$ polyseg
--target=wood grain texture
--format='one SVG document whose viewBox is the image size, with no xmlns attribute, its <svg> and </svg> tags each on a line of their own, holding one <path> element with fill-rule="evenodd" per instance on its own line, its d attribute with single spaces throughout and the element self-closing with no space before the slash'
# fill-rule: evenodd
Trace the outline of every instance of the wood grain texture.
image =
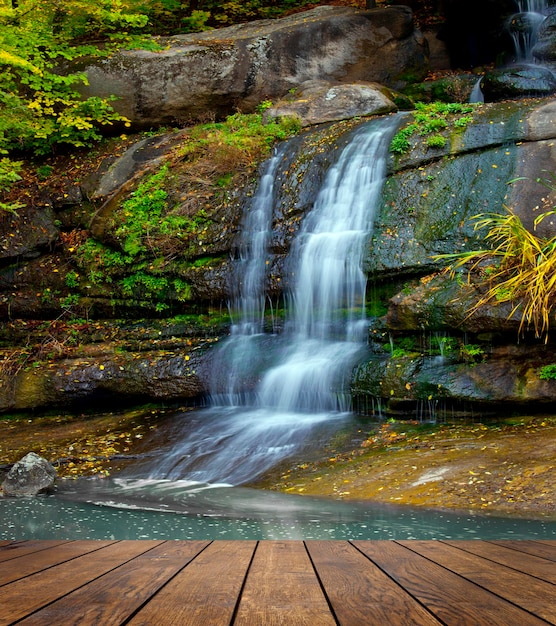
<svg viewBox="0 0 556 626">
<path fill-rule="evenodd" d="M 487 543 L 492 543 L 512 549 L 522 553 L 525 553 L 536 556 L 556 562 L 556 540 L 550 544 L 547 544 L 536 541 L 503 540 L 497 541 L 490 541 Z"/>
<path fill-rule="evenodd" d="M 31 541 L 7 542 L 0 547 L 0 563 L 28 554 L 47 549 L 56 546 L 67 544 L 67 541 L 57 540 L 29 540 Z"/>
<path fill-rule="evenodd" d="M 531 626 L 556 624 L 554 571 L 556 542 L 544 541 L 117 541 L 16 541 L 0 544 L 0 581 L 0 626 L 154 626 L 439 626 Z"/>
<path fill-rule="evenodd" d="M 120 541 L 58 565 L 56 568 L 42 571 L 4 586 L 0 598 L 0 626 L 11 624 L 14 620 L 23 618 L 73 591 L 161 543 L 160 541 Z"/>
<path fill-rule="evenodd" d="M 375 542 L 355 541 L 353 543 L 444 623 L 450 626 L 475 626 L 482 624 L 493 626 L 507 626 L 515 624 L 521 626 L 539 626 L 545 622 L 447 569 L 418 554 L 404 545 L 394 542 Z M 431 541 L 431 551 L 437 542 Z"/>
<path fill-rule="evenodd" d="M 305 626 L 337 626 L 332 615 L 303 543 L 296 541 L 266 541 L 258 544 L 247 578 L 233 626 L 282 626 L 286 625 Z"/>
<path fill-rule="evenodd" d="M 35 550 L 29 553 L 25 553 L 18 557 L 0 563 L 0 586 L 39 572 L 81 556 L 87 553 L 95 551 L 116 542 L 114 541 L 80 541 L 78 542 L 67 542 L 64 544 L 56 543 L 42 550 Z"/>
<path fill-rule="evenodd" d="M 184 626 L 198 625 L 209 626 L 228 626 L 231 622 L 244 580 L 256 546 L 256 541 L 219 541 L 211 544 L 193 560 L 145 606 L 129 621 L 129 626 L 175 625 Z"/>
<path fill-rule="evenodd" d="M 46 623 L 61 626 L 117 626 L 126 620 L 155 594 L 164 585 L 207 545 L 208 541 L 166 542 L 146 551 L 97 578 L 84 587 L 79 588 L 21 622 L 24 626 L 42 626 Z"/>
<path fill-rule="evenodd" d="M 465 551 L 490 560 L 516 570 L 522 572 L 556 585 L 556 564 L 551 560 L 511 549 L 506 547 L 481 541 L 465 541 L 445 541 L 444 543 Z"/>
<path fill-rule="evenodd" d="M 522 608 L 541 617 L 551 623 L 556 623 L 556 586 L 539 579 L 459 549 L 441 542 L 433 542 L 415 541 L 409 542 L 401 541 L 400 544 L 472 582 Z"/>
<path fill-rule="evenodd" d="M 360 552 L 349 543 L 338 541 L 307 541 L 307 548 L 339 624 L 343 626 L 383 626 L 387 624 L 395 624 L 401 626 L 437 625 L 441 623 L 426 610 L 410 595 Z"/>
</svg>

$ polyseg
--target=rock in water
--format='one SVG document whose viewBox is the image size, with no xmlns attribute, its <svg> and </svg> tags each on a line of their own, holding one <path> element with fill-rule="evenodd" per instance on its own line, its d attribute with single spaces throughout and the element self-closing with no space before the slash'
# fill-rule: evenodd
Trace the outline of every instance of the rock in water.
<svg viewBox="0 0 556 626">
<path fill-rule="evenodd" d="M 57 472 L 50 462 L 36 454 L 31 452 L 14 464 L 2 484 L 2 489 L 5 496 L 29 496 L 49 491 L 52 489 L 57 476 Z"/>
</svg>

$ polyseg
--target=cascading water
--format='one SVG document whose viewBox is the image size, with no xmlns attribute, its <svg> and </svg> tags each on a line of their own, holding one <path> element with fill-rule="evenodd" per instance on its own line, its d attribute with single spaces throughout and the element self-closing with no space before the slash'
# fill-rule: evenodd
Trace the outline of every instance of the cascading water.
<svg viewBox="0 0 556 626">
<path fill-rule="evenodd" d="M 263 334 L 265 302 L 265 267 L 273 214 L 274 190 L 281 161 L 288 148 L 285 144 L 267 163 L 258 189 L 246 217 L 236 265 L 237 296 L 232 303 L 234 322 L 230 339 L 215 356 L 220 375 L 216 377 L 218 388 L 212 396 L 213 406 L 195 413 L 194 423 L 189 422 L 186 436 L 169 450 L 160 452 L 152 478 L 184 479 L 213 483 L 240 484 L 253 479 L 300 448 L 310 433 L 312 437 L 349 417 L 349 403 L 345 388 L 353 367 L 365 351 L 365 296 L 366 278 L 362 268 L 364 250 L 370 234 L 384 179 L 389 144 L 397 122 L 397 118 L 385 118 L 360 125 L 329 170 L 311 210 L 292 245 L 286 269 L 294 288 L 286 295 L 288 313 L 283 332 L 278 337 Z M 260 377 L 254 393 L 243 394 L 243 386 Z M 270 353 L 279 362 L 261 374 Z M 269 341 L 280 347 L 269 348 Z"/>
<path fill-rule="evenodd" d="M 281 363 L 266 374 L 261 384 L 259 401 L 261 406 L 286 411 L 346 411 L 350 406 L 343 396 L 345 374 L 350 374 L 355 358 L 360 351 L 364 332 L 366 278 L 361 268 L 364 246 L 372 226 L 375 208 L 379 200 L 384 175 L 389 133 L 370 125 L 356 134 L 329 172 L 312 210 L 293 244 L 289 259 L 289 269 L 296 283 L 288 299 L 292 316 L 285 327 L 290 347 Z"/>
<path fill-rule="evenodd" d="M 265 286 L 267 269 L 268 243 L 270 239 L 274 205 L 275 190 L 279 168 L 288 149 L 288 143 L 284 142 L 275 151 L 272 157 L 266 162 L 260 177 L 258 188 L 250 203 L 246 208 L 239 241 L 237 247 L 237 258 L 234 265 L 234 281 L 233 288 L 234 296 L 230 304 L 232 319 L 231 336 L 220 351 L 219 361 L 225 362 L 227 367 L 215 368 L 215 378 L 211 395 L 212 404 L 234 406 L 253 401 L 244 394 L 245 381 L 255 372 L 264 366 L 261 360 L 264 355 L 261 349 L 260 340 L 264 330 L 266 303 Z"/>
<path fill-rule="evenodd" d="M 533 63 L 533 49 L 537 40 L 538 31 L 542 23 L 545 19 L 548 6 L 547 0 L 518 0 L 518 4 L 519 12 L 510 17 L 508 25 L 508 29 L 513 40 L 515 60 L 516 63 Z"/>
</svg>

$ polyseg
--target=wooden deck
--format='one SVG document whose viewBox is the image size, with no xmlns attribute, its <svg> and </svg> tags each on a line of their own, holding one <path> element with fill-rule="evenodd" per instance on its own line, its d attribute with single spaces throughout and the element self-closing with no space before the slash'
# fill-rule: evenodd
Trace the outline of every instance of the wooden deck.
<svg viewBox="0 0 556 626">
<path fill-rule="evenodd" d="M 50 541 L 0 541 L 0 624 L 59 626 L 70 624 L 102 626 L 115 625 L 187 625 L 320 626 L 477 625 L 524 626 L 556 623 L 556 541 L 146 541 Z"/>
</svg>

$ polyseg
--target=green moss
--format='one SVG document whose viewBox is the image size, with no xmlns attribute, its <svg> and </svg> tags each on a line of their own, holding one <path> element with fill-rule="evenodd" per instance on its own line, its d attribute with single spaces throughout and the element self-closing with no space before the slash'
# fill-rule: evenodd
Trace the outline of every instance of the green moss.
<svg viewBox="0 0 556 626">
<path fill-rule="evenodd" d="M 540 368 L 539 373 L 539 378 L 542 380 L 556 380 L 556 364 L 550 364 L 544 366 Z"/>
<path fill-rule="evenodd" d="M 465 115 L 474 111 L 475 106 L 470 104 L 434 102 L 429 104 L 417 103 L 414 115 L 414 121 L 401 128 L 394 136 L 390 148 L 391 153 L 401 155 L 406 153 L 412 148 L 412 143 L 419 137 L 423 137 L 427 147 L 431 148 L 444 147 L 446 139 L 437 132 L 453 127 L 458 132 L 463 131 L 472 120 L 472 116 Z"/>
</svg>

